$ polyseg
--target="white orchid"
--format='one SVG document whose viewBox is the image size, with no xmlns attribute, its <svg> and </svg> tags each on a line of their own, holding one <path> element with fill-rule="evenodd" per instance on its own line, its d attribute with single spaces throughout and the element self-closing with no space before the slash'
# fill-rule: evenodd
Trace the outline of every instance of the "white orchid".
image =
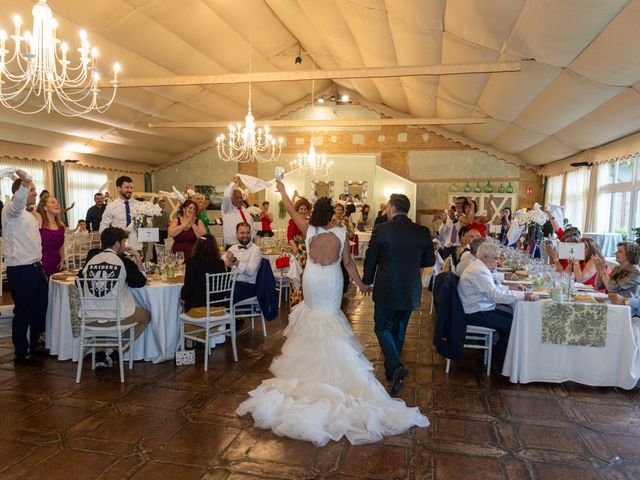
<svg viewBox="0 0 640 480">
<path fill-rule="evenodd" d="M 140 221 L 147 217 L 151 217 L 160 216 L 162 212 L 161 208 L 156 204 L 154 204 L 148 201 L 138 202 L 134 203 L 131 207 L 131 217 L 135 220 Z"/>
</svg>

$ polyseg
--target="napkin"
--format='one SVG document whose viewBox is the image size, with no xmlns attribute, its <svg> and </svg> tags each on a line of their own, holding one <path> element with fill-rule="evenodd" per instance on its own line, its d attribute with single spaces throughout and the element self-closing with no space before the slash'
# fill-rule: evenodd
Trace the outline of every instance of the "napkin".
<svg viewBox="0 0 640 480">
<path fill-rule="evenodd" d="M 263 190 L 276 184 L 272 181 L 264 181 L 256 177 L 251 176 L 243 174 L 238 174 L 238 176 L 242 181 L 247 188 L 250 193 L 256 193 Z"/>
</svg>

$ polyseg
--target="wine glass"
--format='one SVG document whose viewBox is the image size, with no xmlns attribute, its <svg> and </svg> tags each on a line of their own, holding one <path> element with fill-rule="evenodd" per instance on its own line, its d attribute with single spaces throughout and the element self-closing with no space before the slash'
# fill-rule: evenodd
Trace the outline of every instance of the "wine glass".
<svg viewBox="0 0 640 480">
<path fill-rule="evenodd" d="M 184 252 L 182 251 L 177 251 L 175 255 L 178 265 L 182 265 L 184 263 L 185 259 Z"/>
</svg>

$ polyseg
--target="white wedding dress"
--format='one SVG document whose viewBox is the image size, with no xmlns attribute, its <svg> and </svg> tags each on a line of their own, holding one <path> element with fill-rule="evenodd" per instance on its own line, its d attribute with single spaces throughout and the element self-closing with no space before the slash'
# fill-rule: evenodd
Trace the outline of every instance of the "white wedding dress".
<svg viewBox="0 0 640 480">
<path fill-rule="evenodd" d="M 237 409 L 237 415 L 252 414 L 256 427 L 270 429 L 278 435 L 311 442 L 321 447 L 331 440 L 338 440 L 345 435 L 352 444 L 372 443 L 381 440 L 383 436 L 399 434 L 413 426 L 428 427 L 429 421 L 416 407 L 410 408 L 400 399 L 391 398 L 374 376 L 372 365 L 363 354 L 363 348 L 355 336 L 344 314 L 340 309 L 343 283 L 340 261 L 325 266 L 315 263 L 309 256 L 303 278 L 304 301 L 292 309 L 287 327 L 284 332 L 287 339 L 282 348 L 282 354 L 274 359 L 270 367 L 274 377 L 262 382 Z M 324 230 L 309 226 L 306 243 L 307 251 L 314 236 L 330 232 L 336 235 L 341 241 L 340 258 L 345 244 L 346 230 L 339 228 Z"/>
</svg>

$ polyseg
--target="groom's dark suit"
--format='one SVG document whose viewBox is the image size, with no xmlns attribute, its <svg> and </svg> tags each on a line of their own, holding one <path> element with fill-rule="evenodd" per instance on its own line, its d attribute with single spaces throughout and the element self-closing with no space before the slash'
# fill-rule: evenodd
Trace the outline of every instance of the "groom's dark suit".
<svg viewBox="0 0 640 480">
<path fill-rule="evenodd" d="M 433 266 L 435 262 L 435 254 L 429 230 L 413 222 L 404 214 L 397 214 L 389 221 L 376 226 L 369 243 L 364 264 L 363 283 L 374 284 L 373 298 L 375 305 L 375 331 L 385 358 L 386 377 L 390 380 L 394 370 L 400 363 L 400 356 L 407 326 L 411 312 L 420 306 L 422 293 L 421 268 Z"/>
</svg>

